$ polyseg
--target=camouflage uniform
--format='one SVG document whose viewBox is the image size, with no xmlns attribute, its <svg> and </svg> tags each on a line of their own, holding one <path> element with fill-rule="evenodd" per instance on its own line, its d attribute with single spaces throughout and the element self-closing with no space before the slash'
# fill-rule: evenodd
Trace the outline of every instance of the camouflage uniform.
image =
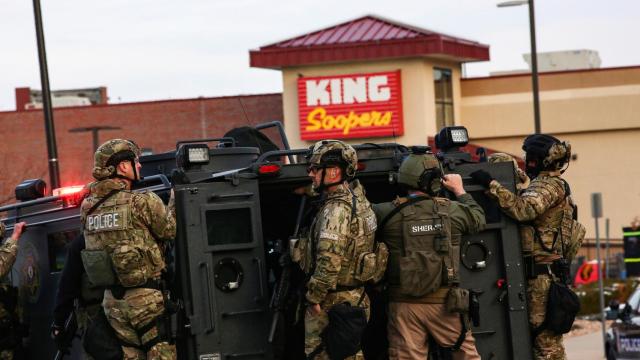
<svg viewBox="0 0 640 360">
<path fill-rule="evenodd" d="M 358 254 L 372 250 L 376 225 L 375 216 L 360 184 L 355 180 L 351 191 L 347 185 L 340 185 L 338 189 L 328 195 L 312 224 L 310 234 L 310 248 L 314 243 L 316 248 L 315 268 L 307 284 L 306 300 L 312 304 L 320 304 L 323 311 L 317 315 L 305 314 L 305 351 L 308 355 L 319 346 L 321 342 L 320 334 L 328 324 L 327 311 L 334 305 L 346 302 L 356 306 L 362 297 L 361 305 L 369 317 L 369 300 L 364 293 L 363 283 L 354 278 L 356 261 Z M 315 357 L 321 359 L 329 359 L 324 351 Z M 352 211 L 352 197 L 356 197 L 356 209 Z M 363 358 L 360 351 L 354 358 Z M 305 260 L 301 263 L 311 263 Z"/>
<path fill-rule="evenodd" d="M 367 199 L 363 188 L 356 179 L 349 184 L 345 180 L 354 179 L 357 165 L 357 155 L 352 147 L 340 141 L 332 140 L 324 140 L 315 144 L 308 163 L 322 170 L 322 183 L 317 191 L 323 191 L 324 200 L 315 217 L 310 228 L 309 239 L 305 240 L 304 249 L 300 263 L 301 267 L 308 276 L 306 299 L 309 304 L 320 304 L 321 312 L 315 315 L 305 311 L 305 353 L 309 355 L 321 346 L 321 334 L 329 322 L 327 311 L 333 306 L 340 303 L 346 303 L 364 308 L 367 318 L 369 317 L 370 303 L 364 291 L 364 282 L 358 279 L 358 260 L 360 255 L 373 250 L 376 222 L 375 216 Z M 342 181 L 332 184 L 325 184 L 326 167 L 340 166 L 342 170 Z M 314 357 L 317 359 L 329 359 L 324 349 Z M 363 359 L 362 351 L 358 351 L 351 359 Z M 324 185 L 331 189 L 325 191 Z"/>
<path fill-rule="evenodd" d="M 10 271 L 16 259 L 18 249 L 18 245 L 17 241 L 10 237 L 5 243 L 0 246 L 0 279 L 7 275 Z M 6 321 L 16 314 L 11 314 L 9 310 L 5 308 L 4 304 L 0 301 L 0 322 Z M 13 350 L 0 350 L 0 360 L 9 360 L 13 359 Z M 0 221 L 0 242 L 4 239 L 5 229 L 5 225 Z M 0 291 L 7 292 L 10 285 L 4 284 L 0 284 L 0 287 L 4 287 Z"/>
<path fill-rule="evenodd" d="M 0 277 L 4 277 L 5 275 L 9 273 L 15 261 L 18 249 L 18 244 L 16 239 L 9 238 L 4 244 L 0 246 Z M 4 239 L 5 228 L 4 224 L 0 222 L 0 242 Z"/>
<path fill-rule="evenodd" d="M 122 150 L 123 140 L 113 140 L 100 147 L 96 153 L 96 165 L 94 175 L 99 181 L 90 185 L 90 194 L 81 204 L 81 219 L 84 227 L 86 250 L 105 250 L 110 256 L 119 285 L 124 288 L 123 294 L 107 289 L 104 294 L 103 307 L 108 320 L 122 343 L 125 359 L 176 359 L 175 346 L 157 339 L 159 329 L 156 322 L 165 312 L 163 293 L 155 288 L 165 267 L 160 241 L 174 239 L 176 231 L 175 208 L 172 200 L 167 208 L 155 193 L 135 193 L 128 190 L 125 182 L 119 179 L 105 178 L 113 175 L 114 171 L 105 159 Z M 113 190 L 119 190 L 89 215 L 87 213 L 94 205 Z M 119 221 L 97 224 L 99 217 L 110 216 L 114 219 L 117 213 Z"/>
<path fill-rule="evenodd" d="M 528 227 L 528 235 L 522 232 L 524 251 L 531 249 L 536 263 L 541 264 L 549 264 L 562 256 L 556 253 L 550 253 L 542 248 L 539 240 L 534 240 L 533 232 L 537 232 L 546 247 L 551 248 L 556 234 L 560 229 L 565 203 L 565 188 L 558 172 L 541 172 L 520 195 L 516 195 L 494 180 L 490 184 L 487 194 L 497 201 L 502 211 L 515 220 L 522 223 L 529 223 L 533 225 Z M 544 321 L 548 292 L 552 279 L 549 275 L 542 274 L 528 281 L 528 296 L 529 320 L 533 328 L 537 327 Z M 534 354 L 537 359 L 566 359 L 561 335 L 556 335 L 549 330 L 545 330 L 536 337 L 534 345 Z"/>
<path fill-rule="evenodd" d="M 527 290 L 529 319 L 532 329 L 536 329 L 545 320 L 548 291 L 553 281 L 558 281 L 558 274 L 554 274 L 550 265 L 555 261 L 562 258 L 570 261 L 576 253 L 584 236 L 584 227 L 573 220 L 574 205 L 569 193 L 568 185 L 560 176 L 571 157 L 571 147 L 569 143 L 563 142 L 550 135 L 541 134 L 527 136 L 522 147 L 526 154 L 525 160 L 527 173 L 532 179 L 529 186 L 515 194 L 491 178 L 489 174 L 481 170 L 470 174 L 473 179 L 487 187 L 487 195 L 496 201 L 503 212 L 520 223 L 523 257 L 533 257 L 535 265 L 531 272 Z M 543 330 L 534 339 L 534 355 L 536 359 L 566 359 L 561 336 L 549 330 Z"/>
</svg>

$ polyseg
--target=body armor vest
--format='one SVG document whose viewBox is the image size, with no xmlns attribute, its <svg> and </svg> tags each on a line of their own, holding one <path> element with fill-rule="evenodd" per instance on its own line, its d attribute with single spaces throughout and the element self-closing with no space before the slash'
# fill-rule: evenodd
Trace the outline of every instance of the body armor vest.
<svg viewBox="0 0 640 360">
<path fill-rule="evenodd" d="M 552 182 L 560 182 L 564 190 L 563 197 L 554 204 L 529 225 L 523 225 L 521 229 L 521 236 L 523 243 L 523 251 L 526 253 L 532 253 L 536 259 L 545 259 L 545 262 L 550 259 L 562 257 L 572 259 L 580 244 L 574 244 L 577 241 L 581 242 L 584 235 L 584 227 L 576 221 L 577 217 L 577 211 L 572 199 L 567 185 L 560 177 L 548 177 L 542 181 Z"/>
<path fill-rule="evenodd" d="M 449 286 L 459 283 L 458 271 L 460 252 L 460 238 L 452 235 L 449 214 L 450 200 L 443 198 L 420 198 L 409 200 L 415 203 L 404 206 L 395 217 L 401 216 L 400 231 L 393 235 L 389 234 L 385 240 L 390 246 L 388 279 L 391 286 L 398 289 L 398 294 L 406 296 L 419 297 L 432 293 L 442 287 Z"/>
<path fill-rule="evenodd" d="M 377 281 L 383 276 L 386 263 L 386 255 L 381 253 L 379 248 L 374 249 L 374 240 L 376 228 L 376 217 L 358 182 L 354 181 L 353 190 L 328 199 L 319 210 L 317 214 L 323 214 L 325 207 L 330 206 L 332 202 L 340 202 L 346 204 L 350 210 L 349 231 L 348 238 L 349 240 L 337 279 L 337 286 L 342 287 L 360 286 L 365 282 L 370 280 Z M 301 238 L 292 250 L 292 258 L 294 262 L 298 262 L 305 273 L 311 273 L 314 269 L 315 257 L 317 253 L 313 247 L 318 245 L 317 237 L 321 230 L 316 227 L 320 218 L 316 217 L 311 225 L 309 238 Z"/>
<path fill-rule="evenodd" d="M 107 286 L 119 284 L 125 287 L 137 287 L 142 286 L 150 280 L 155 280 L 159 278 L 165 265 L 160 248 L 144 223 L 137 218 L 133 211 L 133 199 L 137 195 L 128 191 L 122 190 L 112 196 L 101 204 L 90 214 L 82 214 L 86 247 L 82 252 L 83 262 L 90 281 L 94 286 Z M 90 197 L 85 200 L 92 206 L 100 199 L 96 197 Z M 110 276 L 109 272 L 115 275 L 116 280 L 112 284 L 108 284 Z M 108 269 L 109 264 L 112 270 Z"/>
</svg>

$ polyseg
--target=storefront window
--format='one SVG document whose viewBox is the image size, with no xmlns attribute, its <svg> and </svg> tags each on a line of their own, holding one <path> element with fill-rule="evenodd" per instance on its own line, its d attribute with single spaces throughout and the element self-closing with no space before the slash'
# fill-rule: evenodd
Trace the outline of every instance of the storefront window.
<svg viewBox="0 0 640 360">
<path fill-rule="evenodd" d="M 452 81 L 452 73 L 450 69 L 434 68 L 435 103 L 436 107 L 436 126 L 438 130 L 446 126 L 450 126 L 454 125 Z"/>
</svg>

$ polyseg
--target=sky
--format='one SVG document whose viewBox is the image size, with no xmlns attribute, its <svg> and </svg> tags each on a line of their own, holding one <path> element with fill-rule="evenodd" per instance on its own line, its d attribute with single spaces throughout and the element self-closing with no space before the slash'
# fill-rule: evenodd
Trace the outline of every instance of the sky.
<svg viewBox="0 0 640 360">
<path fill-rule="evenodd" d="M 489 72 L 527 68 L 522 56 L 530 50 L 527 6 L 497 8 L 498 0 L 424 0 L 418 1 L 340 0 L 179 0 L 71 0 L 41 1 L 51 90 L 107 86 L 110 103 L 281 92 L 282 84 L 280 71 L 249 67 L 249 50 L 330 26 L 368 14 L 378 15 L 394 20 L 490 45 L 491 61 L 466 64 L 466 76 L 488 76 Z M 640 0 L 535 0 L 538 52 L 585 49 L 598 50 L 604 67 L 640 65 L 639 24 Z M 15 111 L 15 87 L 41 88 L 32 1 L 0 0 L 0 111 Z"/>
</svg>

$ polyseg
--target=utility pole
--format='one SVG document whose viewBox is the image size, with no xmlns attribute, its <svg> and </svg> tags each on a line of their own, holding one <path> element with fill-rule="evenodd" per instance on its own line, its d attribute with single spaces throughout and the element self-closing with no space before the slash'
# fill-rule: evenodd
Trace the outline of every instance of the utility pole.
<svg viewBox="0 0 640 360">
<path fill-rule="evenodd" d="M 535 29 L 535 19 L 534 0 L 512 0 L 510 1 L 505 1 L 497 4 L 498 7 L 508 7 L 524 5 L 528 5 L 530 34 L 531 60 L 531 71 L 534 114 L 534 130 L 536 134 L 541 133 L 541 123 L 540 114 L 539 93 L 538 72 L 537 55 L 536 36 Z"/>
<path fill-rule="evenodd" d="M 49 83 L 45 44 L 40 4 L 39 0 L 33 0 L 34 13 L 39 61 L 43 103 L 43 109 L 45 121 L 45 132 L 47 144 L 50 181 L 51 189 L 60 187 L 59 161 L 58 161 L 54 122 L 51 100 L 51 96 Z"/>
</svg>

